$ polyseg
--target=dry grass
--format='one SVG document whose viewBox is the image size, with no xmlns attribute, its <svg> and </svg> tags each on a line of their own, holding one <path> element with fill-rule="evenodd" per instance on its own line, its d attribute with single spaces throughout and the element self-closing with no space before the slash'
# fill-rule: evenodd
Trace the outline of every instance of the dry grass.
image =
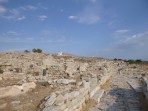
<svg viewBox="0 0 148 111">
<path fill-rule="evenodd" d="M 112 79 L 111 77 L 110 79 L 105 82 L 105 84 L 101 85 L 100 88 L 106 90 L 109 86 L 110 88 L 110 86 Z"/>
<path fill-rule="evenodd" d="M 96 104 L 94 100 L 91 99 L 87 101 L 85 107 L 82 107 L 84 108 L 80 111 L 88 111 L 90 107 L 97 105 Z"/>
</svg>

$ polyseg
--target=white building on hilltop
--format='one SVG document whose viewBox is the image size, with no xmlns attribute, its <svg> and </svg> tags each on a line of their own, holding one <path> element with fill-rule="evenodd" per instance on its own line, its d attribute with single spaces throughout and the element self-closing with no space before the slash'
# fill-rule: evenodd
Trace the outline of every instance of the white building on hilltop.
<svg viewBox="0 0 148 111">
<path fill-rule="evenodd" d="M 59 53 L 58 51 L 58 56 L 62 56 L 63 54 L 61 50 Z"/>
</svg>

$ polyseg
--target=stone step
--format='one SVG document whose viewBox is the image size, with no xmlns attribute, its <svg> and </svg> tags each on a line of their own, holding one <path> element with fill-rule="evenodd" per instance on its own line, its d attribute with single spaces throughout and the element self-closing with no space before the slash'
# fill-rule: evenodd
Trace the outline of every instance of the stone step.
<svg viewBox="0 0 148 111">
<path fill-rule="evenodd" d="M 93 101 L 94 99 L 96 103 L 99 103 L 102 96 L 103 96 L 104 92 L 104 90 L 100 89 L 94 94 L 93 98 L 92 96 Z"/>
<path fill-rule="evenodd" d="M 90 98 L 92 98 L 96 92 L 101 88 L 97 86 L 93 86 L 92 88 L 91 86 L 90 93 Z"/>
<path fill-rule="evenodd" d="M 142 92 L 142 86 L 139 80 L 135 79 L 128 79 L 127 82 L 137 93 Z"/>
</svg>

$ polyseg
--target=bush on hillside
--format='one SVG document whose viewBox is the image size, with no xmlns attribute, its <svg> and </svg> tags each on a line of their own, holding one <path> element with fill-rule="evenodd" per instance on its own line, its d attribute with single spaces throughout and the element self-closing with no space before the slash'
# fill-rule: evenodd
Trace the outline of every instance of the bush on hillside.
<svg viewBox="0 0 148 111">
<path fill-rule="evenodd" d="M 25 50 L 23 51 L 27 53 L 31 51 Z"/>
<path fill-rule="evenodd" d="M 34 49 L 36 48 L 32 49 L 32 52 L 37 53 L 42 53 L 42 50 L 40 49 Z"/>
</svg>

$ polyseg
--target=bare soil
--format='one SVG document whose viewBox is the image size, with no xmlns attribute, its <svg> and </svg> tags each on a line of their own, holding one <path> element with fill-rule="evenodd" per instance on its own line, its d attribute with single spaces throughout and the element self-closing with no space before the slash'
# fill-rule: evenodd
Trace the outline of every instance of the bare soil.
<svg viewBox="0 0 148 111">
<path fill-rule="evenodd" d="M 51 90 L 50 86 L 37 86 L 35 90 L 34 88 L 33 90 L 21 95 L 13 97 L 9 97 L 0 99 L 0 105 L 3 104 L 7 103 L 7 105 L 4 109 L 0 109 L 0 111 L 37 111 L 38 109 L 38 107 L 41 101 L 45 96 L 49 95 L 52 89 Z"/>
</svg>

